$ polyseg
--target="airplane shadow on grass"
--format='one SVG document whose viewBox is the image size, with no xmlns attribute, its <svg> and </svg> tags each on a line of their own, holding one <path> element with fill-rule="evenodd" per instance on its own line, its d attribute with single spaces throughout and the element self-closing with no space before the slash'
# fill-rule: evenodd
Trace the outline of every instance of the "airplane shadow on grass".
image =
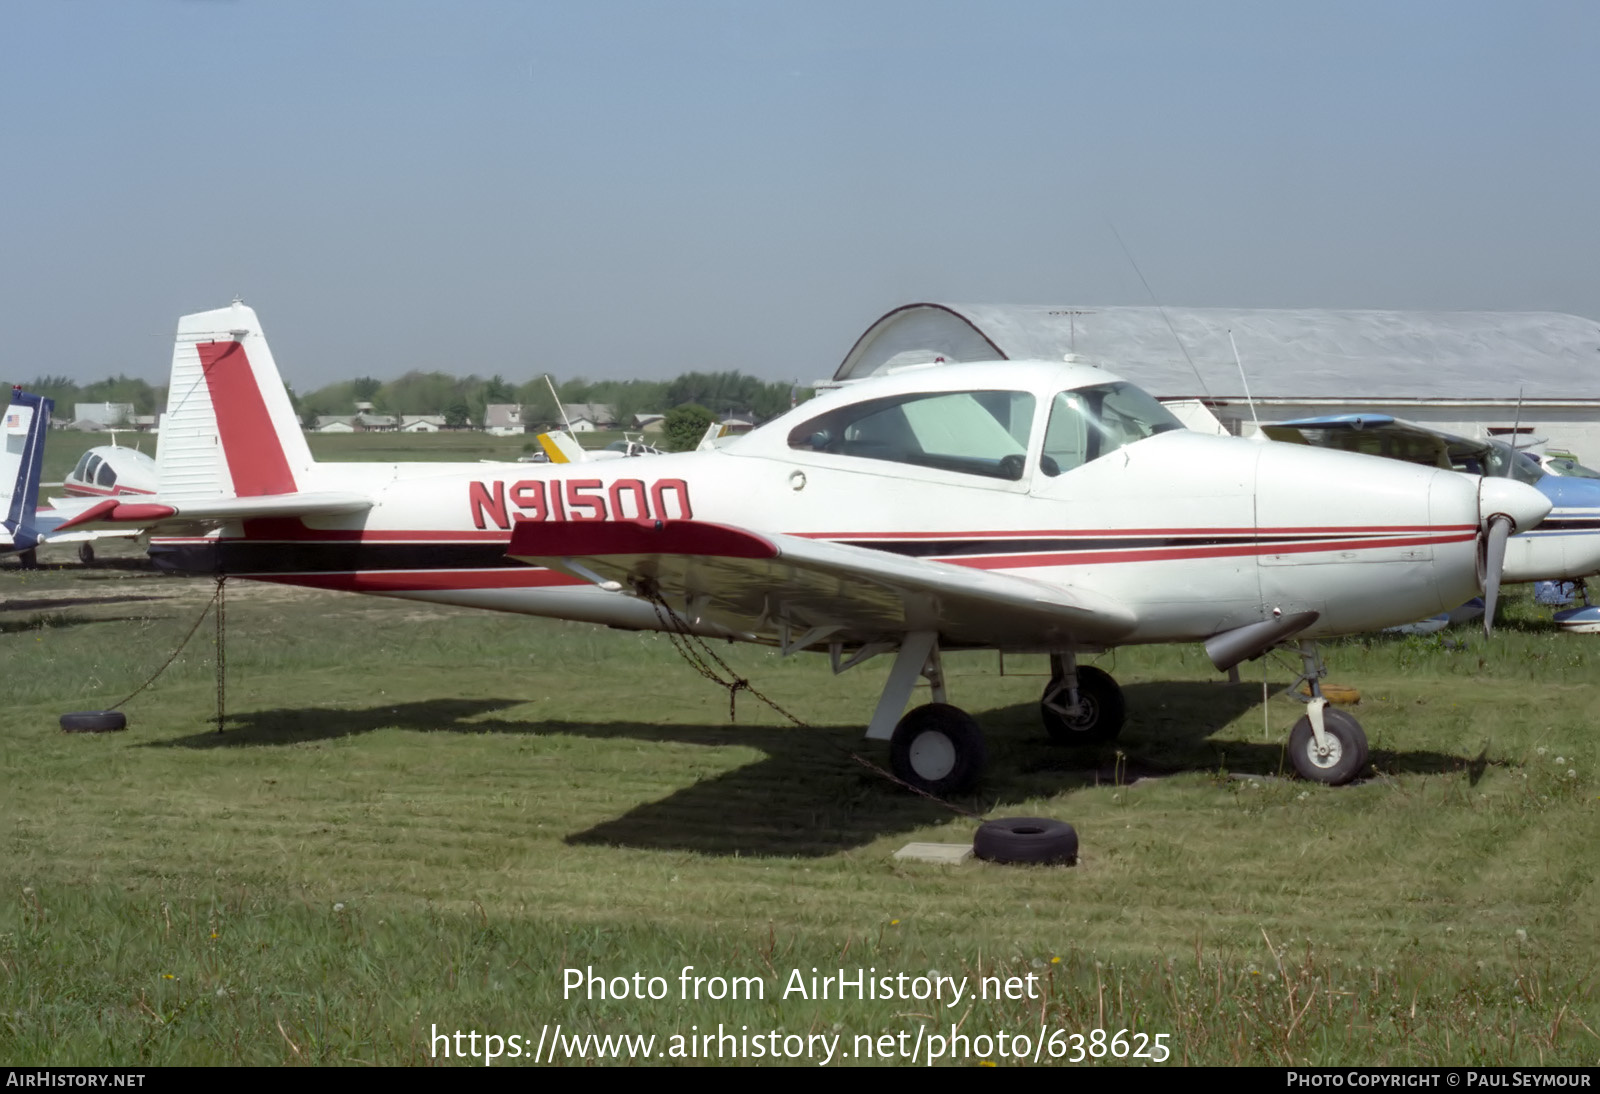
<svg viewBox="0 0 1600 1094">
<path fill-rule="evenodd" d="M 863 739 L 861 726 L 795 727 L 514 721 L 484 717 L 524 700 L 479 698 L 437 700 L 363 709 L 287 708 L 230 715 L 226 732 L 209 731 L 145 746 L 199 749 L 274 746 L 347 737 L 387 728 L 429 732 L 577 737 L 757 749 L 764 759 L 699 781 L 566 838 L 568 843 L 732 855 L 824 856 L 952 818 L 947 808 L 893 785 L 860 760 L 887 768 L 887 747 Z M 1259 689 L 1203 682 L 1137 683 L 1125 688 L 1130 719 L 1116 747 L 1077 749 L 1052 746 L 1039 727 L 1032 702 L 979 712 L 988 742 L 989 764 L 977 790 L 955 802 L 965 810 L 996 817 L 1016 812 L 1016 804 L 1087 787 L 1196 772 L 1273 776 L 1288 772 L 1281 729 L 1269 740 L 1209 740 L 1214 733 L 1259 703 Z M 1427 774 L 1469 770 L 1473 760 L 1436 751 L 1375 751 L 1373 764 L 1386 774 Z M 1274 725 L 1292 712 L 1277 704 Z"/>
<path fill-rule="evenodd" d="M 14 634 L 35 631 L 43 632 L 84 625 L 108 623 L 134 623 L 144 621 L 139 617 L 131 616 L 80 617 L 57 613 L 45 615 L 37 615 L 29 618 L 0 620 L 0 635 Z"/>
</svg>

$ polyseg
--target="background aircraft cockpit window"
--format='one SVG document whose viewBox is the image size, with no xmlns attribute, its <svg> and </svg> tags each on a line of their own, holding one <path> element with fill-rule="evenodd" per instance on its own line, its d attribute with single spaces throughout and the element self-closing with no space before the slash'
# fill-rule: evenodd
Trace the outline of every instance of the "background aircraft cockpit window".
<svg viewBox="0 0 1600 1094">
<path fill-rule="evenodd" d="M 99 487 L 110 488 L 116 486 L 117 476 L 115 469 L 109 461 L 102 461 L 95 478 L 95 482 Z"/>
<path fill-rule="evenodd" d="M 82 474 L 81 479 L 86 483 L 90 483 L 95 481 L 95 476 L 100 466 L 103 462 L 101 456 L 90 453 Z"/>
<path fill-rule="evenodd" d="M 1491 444 L 1481 473 L 1489 477 L 1509 477 L 1529 485 L 1536 485 L 1545 473 L 1536 460 L 1526 452 L 1516 451 L 1503 442 L 1495 442 Z M 1508 461 L 1510 465 L 1509 475 L 1507 469 Z"/>
<path fill-rule="evenodd" d="M 789 447 L 909 464 L 1014 481 L 1021 480 L 1036 401 L 1030 393 L 1010 391 L 973 391 L 945 393 L 921 393 L 876 399 L 841 407 L 802 423 L 789 433 Z"/>
<path fill-rule="evenodd" d="M 1057 476 L 1123 447 L 1158 433 L 1182 429 L 1181 423 L 1157 401 L 1141 389 L 1129 383 L 1113 383 L 1061 392 L 1053 400 L 1040 462 L 1040 471 L 1047 476 Z"/>
<path fill-rule="evenodd" d="M 1594 479 L 1600 479 L 1600 472 L 1580 464 L 1575 457 L 1563 455 L 1547 455 L 1543 461 L 1543 465 L 1549 473 L 1561 476 Z"/>
<path fill-rule="evenodd" d="M 88 481 L 87 469 L 92 458 L 95 458 L 93 453 L 89 451 L 85 451 L 82 455 L 72 471 L 71 476 L 82 481 Z"/>
</svg>

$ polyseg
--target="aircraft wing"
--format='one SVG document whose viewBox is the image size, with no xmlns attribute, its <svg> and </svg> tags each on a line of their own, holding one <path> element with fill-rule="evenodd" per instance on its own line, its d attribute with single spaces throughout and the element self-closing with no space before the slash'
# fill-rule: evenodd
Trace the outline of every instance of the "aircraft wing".
<svg viewBox="0 0 1600 1094">
<path fill-rule="evenodd" d="M 692 520 L 520 523 L 513 532 L 508 556 L 614 588 L 654 587 L 673 609 L 693 622 L 708 622 L 744 637 L 815 633 L 817 641 L 867 642 L 925 630 L 937 631 L 947 645 L 1031 649 L 1110 644 L 1132 631 L 1137 621 L 1128 607 L 1090 590 L 1046 584 L 1021 577 L 791 535 L 760 533 L 732 526 Z"/>
<path fill-rule="evenodd" d="M 1443 432 L 1415 423 L 1379 414 L 1343 414 L 1305 418 L 1263 425 L 1262 432 L 1274 440 L 1328 447 L 1449 469 L 1470 468 L 1474 461 L 1480 474 L 1491 451 L 1490 443 Z"/>
</svg>

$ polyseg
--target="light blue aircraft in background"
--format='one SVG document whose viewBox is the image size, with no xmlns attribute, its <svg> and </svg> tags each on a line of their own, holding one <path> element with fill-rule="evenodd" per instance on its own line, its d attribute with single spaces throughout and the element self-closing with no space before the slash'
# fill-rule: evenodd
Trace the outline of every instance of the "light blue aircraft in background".
<svg viewBox="0 0 1600 1094">
<path fill-rule="evenodd" d="M 1506 548 L 1503 582 L 1578 581 L 1600 574 L 1600 479 L 1547 472 L 1536 457 L 1500 440 L 1461 437 L 1387 415 L 1361 413 L 1314 417 L 1263 425 L 1262 432 L 1273 440 L 1347 450 L 1490 477 L 1508 477 L 1535 487 L 1552 500 L 1553 510 L 1536 528 L 1511 536 Z"/>
</svg>

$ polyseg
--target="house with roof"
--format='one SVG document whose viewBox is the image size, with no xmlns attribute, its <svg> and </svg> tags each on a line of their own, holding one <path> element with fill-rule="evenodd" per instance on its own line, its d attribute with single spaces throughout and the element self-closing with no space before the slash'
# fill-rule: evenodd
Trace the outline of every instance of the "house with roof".
<svg viewBox="0 0 1600 1094">
<path fill-rule="evenodd" d="M 485 409 L 484 430 L 490 434 L 502 436 L 525 433 L 526 429 L 522 414 L 521 404 L 488 404 Z"/>
</svg>

